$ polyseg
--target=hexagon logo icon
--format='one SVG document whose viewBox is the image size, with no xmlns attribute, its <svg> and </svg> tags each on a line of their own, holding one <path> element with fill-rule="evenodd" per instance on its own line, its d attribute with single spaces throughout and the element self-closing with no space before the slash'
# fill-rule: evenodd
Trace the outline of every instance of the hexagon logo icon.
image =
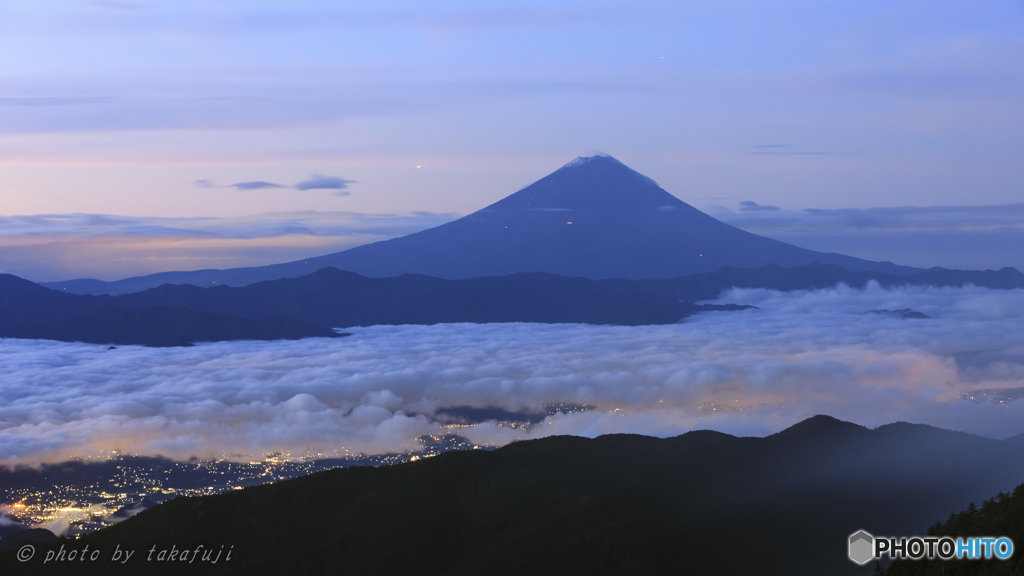
<svg viewBox="0 0 1024 576">
<path fill-rule="evenodd" d="M 872 535 L 862 530 L 860 530 L 849 536 L 849 558 L 859 565 L 863 565 L 870 561 L 873 557 L 873 543 L 874 539 Z"/>
</svg>

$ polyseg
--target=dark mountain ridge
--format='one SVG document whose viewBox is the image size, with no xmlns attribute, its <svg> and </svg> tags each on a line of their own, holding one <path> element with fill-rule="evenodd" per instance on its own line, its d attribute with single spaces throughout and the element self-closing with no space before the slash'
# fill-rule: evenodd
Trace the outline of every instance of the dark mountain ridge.
<svg viewBox="0 0 1024 576">
<path fill-rule="evenodd" d="M 340 337 L 331 329 L 312 325 L 295 319 L 276 317 L 248 319 L 225 313 L 202 311 L 171 305 L 153 305 L 127 310 L 108 301 L 49 289 L 11 275 L 0 274 L 0 337 L 127 345 L 135 344 L 158 347 L 173 346 L 187 346 L 199 341 L 299 339 L 306 337 Z"/>
<path fill-rule="evenodd" d="M 358 574 L 668 574 L 863 574 L 866 570 L 846 559 L 846 536 L 860 528 L 876 534 L 909 534 L 973 500 L 1010 489 L 1024 479 L 1024 445 L 901 422 L 873 430 L 820 415 L 767 438 L 742 438 L 706 430 L 663 439 L 617 433 L 592 439 L 563 436 L 514 443 L 494 451 L 463 451 L 393 466 L 336 470 L 216 496 L 174 499 L 79 540 L 47 543 L 37 554 L 64 544 L 103 550 L 160 548 L 235 545 L 232 562 L 213 565 L 144 562 L 115 566 L 108 563 L 83 566 L 81 573 L 128 574 L 263 574 L 344 572 Z M 21 565 L 10 554 L 0 556 L 1 569 L 60 574 L 60 566 Z"/>
<path fill-rule="evenodd" d="M 983 536 L 998 537 L 1008 536 L 1018 547 L 1024 540 L 1024 484 L 1020 484 L 1011 491 L 995 493 L 983 501 L 980 507 L 971 502 L 959 512 L 951 513 L 944 522 L 940 520 L 926 529 L 920 529 L 913 534 L 920 536 L 962 538 Z M 1024 560 L 1017 549 L 1006 561 L 995 558 L 963 561 L 927 560 L 896 560 L 881 576 L 1014 576 L 1024 573 Z M 879 534 L 875 536 L 892 536 Z"/>
<path fill-rule="evenodd" d="M 639 325 L 674 323 L 697 312 L 740 309 L 744 306 L 697 305 L 692 302 L 717 298 L 728 288 L 764 288 L 784 291 L 829 288 L 841 283 L 860 289 L 873 281 L 886 288 L 905 286 L 978 286 L 1002 289 L 1024 288 L 1024 274 L 1008 267 L 998 271 L 962 271 L 935 269 L 907 276 L 870 272 L 851 272 L 836 266 L 815 264 L 794 269 L 772 265 L 754 269 L 723 268 L 717 272 L 659 280 L 595 280 L 538 273 L 450 280 L 412 274 L 388 278 L 372 278 L 328 267 L 302 277 L 261 282 L 242 287 L 217 286 L 205 288 L 188 285 L 165 285 L 141 292 L 114 296 L 82 296 L 45 288 L 9 275 L 0 275 L 0 336 L 123 344 L 174 345 L 193 341 L 294 338 L 312 335 L 328 336 L 328 328 L 393 324 L 519 322 Z"/>
<path fill-rule="evenodd" d="M 642 290 L 634 283 L 604 283 L 584 278 L 569 278 L 546 274 L 521 274 L 460 280 L 448 280 L 416 275 L 407 275 L 391 278 L 370 278 L 332 268 L 326 268 L 304 277 L 263 282 L 237 288 L 224 286 L 207 288 L 167 285 L 140 293 L 117 296 L 86 297 L 129 310 L 158 305 L 172 305 L 213 312 L 226 312 L 246 318 L 287 317 L 326 327 L 342 327 L 393 324 L 482 323 L 499 322 L 580 323 L 626 325 L 665 324 L 677 322 L 689 315 L 703 311 L 741 309 L 736 306 L 697 305 L 682 301 L 673 294 Z"/>
<path fill-rule="evenodd" d="M 263 282 L 239 288 L 224 286 L 202 288 L 185 285 L 167 285 L 135 294 L 93 297 L 126 310 L 158 305 L 184 306 L 191 309 L 234 314 L 245 318 L 286 317 L 325 327 L 365 326 L 379 324 L 427 324 L 461 322 L 508 322 L 579 323 L 633 325 L 674 323 L 693 313 L 734 308 L 695 304 L 691 302 L 716 298 L 731 287 L 762 288 L 785 291 L 829 288 L 841 283 L 860 289 L 873 281 L 886 288 L 922 285 L 951 286 L 1024 287 L 1024 274 L 1012 269 L 994 271 L 932 271 L 907 277 L 868 272 L 850 272 L 832 265 L 814 265 L 798 268 L 768 266 L 753 270 L 725 268 L 718 272 L 663 280 L 594 280 L 533 273 L 455 281 L 410 274 L 392 278 L 370 278 L 328 267 L 307 276 Z"/>
</svg>

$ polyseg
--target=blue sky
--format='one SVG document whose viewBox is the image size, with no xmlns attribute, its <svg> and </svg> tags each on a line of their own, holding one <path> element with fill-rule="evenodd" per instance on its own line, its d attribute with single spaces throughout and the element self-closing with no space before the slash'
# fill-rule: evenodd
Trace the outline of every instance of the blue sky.
<svg viewBox="0 0 1024 576">
<path fill-rule="evenodd" d="M 793 0 L 662 2 L 346 2 L 59 2 L 7 0 L 0 5 L 0 216 L 97 214 L 146 219 L 204 218 L 269 222 L 266 235 L 236 239 L 216 228 L 206 235 L 117 235 L 106 227 L 84 232 L 43 230 L 0 233 L 0 269 L 42 280 L 81 274 L 110 278 L 161 270 L 227 266 L 320 254 L 358 243 L 358 232 L 337 232 L 338 239 L 279 233 L 279 221 L 296 212 L 408 215 L 410 223 L 469 213 L 524 186 L 579 155 L 608 152 L 698 208 L 742 213 L 740 201 L 776 206 L 799 216 L 817 210 L 1017 205 L 1024 175 L 1024 3 L 1019 0 L 860 2 Z M 939 252 L 907 252 L 908 242 L 877 235 L 858 244 L 855 225 L 840 244 L 850 254 L 922 265 L 968 266 Z M 1005 233 L 1019 254 L 1024 223 L 1018 220 L 979 231 L 980 252 L 1006 246 Z M 69 236 L 75 238 L 77 268 L 54 259 Z M 345 188 L 296 188 L 325 178 L 345 180 Z M 979 267 L 1018 264 L 1009 249 Z M 821 249 L 829 241 L 804 230 L 804 246 Z M 946 223 L 954 238 L 966 233 L 954 214 Z M 113 243 L 125 250 L 117 255 L 94 247 Z M 236 187 L 257 181 L 280 186 Z M 881 258 L 889 242 L 897 256 Z"/>
</svg>

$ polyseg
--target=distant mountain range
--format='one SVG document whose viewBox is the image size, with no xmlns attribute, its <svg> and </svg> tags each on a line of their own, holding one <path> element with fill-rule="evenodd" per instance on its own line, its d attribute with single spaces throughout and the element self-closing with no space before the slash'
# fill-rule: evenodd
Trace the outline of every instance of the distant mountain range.
<svg viewBox="0 0 1024 576">
<path fill-rule="evenodd" d="M 246 319 L 230 314 L 191 310 L 186 307 L 159 305 L 127 310 L 94 297 L 74 295 L 50 289 L 10 275 L 0 274 L 0 337 L 83 342 L 101 344 L 134 344 L 158 347 L 173 346 L 188 346 L 198 341 L 297 339 L 307 337 L 337 337 L 341 335 L 329 328 L 314 326 L 299 320 L 276 317 L 256 319 Z"/>
<path fill-rule="evenodd" d="M 742 309 L 746 306 L 698 305 L 684 301 L 669 291 L 645 290 L 645 286 L 635 281 L 607 282 L 545 274 L 521 274 L 460 280 L 448 280 L 416 275 L 406 275 L 390 278 L 370 278 L 332 268 L 326 268 L 307 276 L 263 282 L 239 288 L 225 286 L 206 288 L 184 285 L 168 285 L 138 293 L 115 296 L 83 296 L 128 310 L 142 309 L 154 306 L 178 306 L 201 311 L 231 314 L 250 319 L 285 317 L 324 327 L 339 327 L 410 324 L 523 322 L 634 325 L 675 323 L 692 314 L 705 311 Z"/>
<path fill-rule="evenodd" d="M 303 276 L 329 266 L 371 277 L 391 277 L 406 274 L 418 274 L 447 279 L 463 279 L 528 272 L 597 279 L 659 279 L 717 271 L 724 266 L 756 268 L 768 265 L 798 267 L 816 263 L 835 265 L 851 271 L 867 271 L 906 276 L 921 270 L 885 262 L 874 262 L 837 254 L 811 251 L 740 230 L 695 209 L 659 187 L 653 180 L 636 172 L 609 156 L 580 157 L 535 183 L 483 209 L 452 222 L 400 238 L 365 245 L 334 254 L 263 267 L 162 273 L 110 282 L 86 279 L 46 283 L 48 287 L 81 294 L 119 294 L 137 292 L 167 284 L 243 286 L 268 280 Z"/>
<path fill-rule="evenodd" d="M 0 336 L 118 344 L 179 345 L 200 341 L 294 338 L 335 335 L 331 328 L 388 324 L 411 324 L 517 322 L 635 325 L 675 323 L 692 314 L 708 311 L 744 309 L 742 305 L 719 306 L 694 304 L 698 301 L 713 299 L 731 287 L 772 289 L 785 291 L 827 288 L 841 283 L 860 288 L 874 281 L 885 287 L 913 285 L 962 286 L 970 284 L 999 289 L 1024 288 L 1024 274 L 1011 268 L 994 271 L 959 271 L 935 269 L 904 276 L 874 272 L 851 272 L 835 266 L 818 264 L 795 268 L 767 266 L 752 270 L 726 267 L 716 272 L 669 279 L 643 280 L 569 278 L 551 274 L 528 273 L 450 281 L 415 274 L 375 279 L 329 267 L 302 277 L 266 281 L 242 287 L 216 286 L 166 285 L 136 293 L 98 296 L 77 295 L 46 288 L 9 275 L 0 275 Z"/>
<path fill-rule="evenodd" d="M 692 302 L 717 298 L 728 288 L 765 288 L 784 291 L 828 288 L 840 283 L 860 288 L 873 281 L 885 287 L 912 285 L 957 286 L 971 284 L 993 288 L 1024 288 L 1024 274 L 1010 268 L 999 271 L 966 271 L 932 270 L 905 277 L 871 272 L 850 272 L 831 265 L 813 265 L 797 268 L 768 266 L 752 270 L 725 268 L 718 272 L 661 280 L 594 280 L 537 273 L 525 273 L 453 281 L 412 274 L 387 278 L 371 278 L 329 267 L 299 278 L 268 281 L 237 288 L 225 286 L 202 288 L 186 285 L 167 285 L 142 292 L 117 296 L 88 297 L 129 311 L 155 306 L 177 306 L 199 311 L 233 314 L 247 319 L 291 318 L 315 325 L 334 328 L 386 324 L 408 324 L 520 322 L 634 325 L 675 323 L 692 314 L 704 311 L 740 309 L 744 306 L 697 305 Z"/>
<path fill-rule="evenodd" d="M 137 551 L 129 563 L 100 562 L 76 564 L 75 574 L 412 574 L 433 575 L 526 574 L 670 574 L 861 575 L 871 571 L 847 560 L 847 536 L 860 529 L 883 535 L 920 534 L 952 511 L 1014 487 L 1024 479 L 1024 442 L 1021 437 L 1001 441 L 902 422 L 873 430 L 820 415 L 766 438 L 741 438 L 706 430 L 665 439 L 619 434 L 592 439 L 562 436 L 515 443 L 496 450 L 452 452 L 402 465 L 338 469 L 215 496 L 173 499 L 78 540 L 54 540 L 37 546 L 37 558 L 63 546 L 111 552 L 117 547 Z M 150 550 L 194 550 L 201 545 L 207 549 L 234 546 L 231 560 L 214 566 L 144 559 Z M 0 555 L 0 570 L 5 573 L 64 574 L 67 565 L 17 562 L 12 551 Z"/>
<path fill-rule="evenodd" d="M 674 323 L 698 311 L 739 310 L 747 306 L 696 305 L 667 294 L 642 292 L 634 285 L 607 284 L 583 278 L 568 278 L 544 274 L 526 274 L 455 281 L 412 275 L 376 280 L 329 267 L 304 277 L 263 282 L 240 288 L 222 287 L 201 288 L 188 285 L 168 285 L 138 293 L 115 296 L 77 295 L 50 289 L 10 275 L 0 275 L 0 337 L 33 338 L 108 344 L 141 344 L 149 346 L 177 346 L 199 341 L 292 339 L 314 336 L 338 336 L 331 328 L 385 324 L 410 324 L 520 322 L 634 325 Z"/>
</svg>

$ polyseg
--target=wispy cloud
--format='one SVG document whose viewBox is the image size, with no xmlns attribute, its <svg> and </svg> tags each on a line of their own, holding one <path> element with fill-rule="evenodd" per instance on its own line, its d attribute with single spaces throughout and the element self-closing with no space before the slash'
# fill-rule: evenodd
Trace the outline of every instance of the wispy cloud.
<svg viewBox="0 0 1024 576">
<path fill-rule="evenodd" d="M 829 209 L 783 209 L 744 200 L 735 211 L 721 206 L 708 206 L 704 210 L 716 218 L 748 231 L 819 251 L 836 252 L 873 260 L 885 260 L 918 267 L 942 266 L 947 268 L 980 269 L 1010 266 L 1024 270 L 1024 252 L 1018 249 L 1024 242 L 1024 204 L 981 206 L 954 206 Z"/>
<path fill-rule="evenodd" d="M 99 104 L 106 103 L 113 99 L 109 97 L 54 96 L 52 97 L 10 97 L 0 98 L 0 106 L 37 107 L 68 106 L 75 106 Z"/>
<path fill-rule="evenodd" d="M 343 196 L 351 194 L 346 190 L 350 184 L 356 183 L 356 181 L 338 177 L 315 174 L 291 187 L 300 191 L 313 190 L 332 190 L 336 195 Z M 258 180 L 239 182 L 228 186 L 241 191 L 284 188 L 289 186 L 272 182 Z M 193 185 L 204 188 L 216 187 L 213 181 L 208 179 L 193 180 Z"/>
<path fill-rule="evenodd" d="M 756 303 L 758 310 L 699 315 L 680 325 L 636 327 L 511 324 L 374 327 L 357 329 L 351 338 L 205 344 L 186 349 L 159 350 L 128 346 L 110 352 L 99 346 L 5 339 L 0 345 L 0 463 L 30 463 L 115 450 L 178 457 L 352 449 L 372 453 L 415 447 L 417 435 L 441 433 L 453 410 L 485 409 L 494 414 L 539 413 L 553 403 L 597 406 L 594 411 L 551 416 L 527 431 L 485 423 L 458 431 L 474 442 L 498 444 L 553 434 L 593 435 L 616 432 L 674 435 L 697 428 L 763 436 L 807 417 L 822 412 L 871 426 L 904 419 L 1001 438 L 1024 432 L 1024 398 L 1004 404 L 963 400 L 965 392 L 997 389 L 1006 397 L 1024 388 L 1024 291 L 919 288 L 889 291 L 874 286 L 862 291 L 840 288 L 810 292 L 780 293 L 763 290 L 736 290 L 718 301 Z M 911 308 L 930 315 L 932 320 L 905 320 L 865 313 L 869 310 Z"/>
<path fill-rule="evenodd" d="M 308 179 L 298 183 L 293 187 L 299 190 L 317 190 L 321 189 L 330 190 L 335 190 L 337 195 L 346 195 L 349 193 L 343 191 L 348 188 L 348 184 L 357 183 L 353 180 L 348 180 L 338 177 L 327 176 L 314 174 Z"/>
<path fill-rule="evenodd" d="M 242 182 L 230 185 L 230 187 L 233 187 L 239 190 L 249 190 L 273 188 L 284 188 L 285 186 L 279 184 L 263 181 L 251 181 L 247 182 Z"/>
<path fill-rule="evenodd" d="M 761 205 L 751 201 L 740 201 L 740 212 L 773 212 L 781 210 L 778 207 L 769 205 Z"/>
<path fill-rule="evenodd" d="M 773 231 L 800 232 L 849 230 L 906 231 L 950 231 L 1008 229 L 1024 229 L 1024 204 L 1017 204 L 982 206 L 954 206 L 817 209 L 783 210 L 773 206 L 763 206 L 751 201 L 742 201 L 738 214 L 720 206 L 709 207 L 708 212 L 720 219 L 752 231 L 764 232 Z"/>
</svg>

